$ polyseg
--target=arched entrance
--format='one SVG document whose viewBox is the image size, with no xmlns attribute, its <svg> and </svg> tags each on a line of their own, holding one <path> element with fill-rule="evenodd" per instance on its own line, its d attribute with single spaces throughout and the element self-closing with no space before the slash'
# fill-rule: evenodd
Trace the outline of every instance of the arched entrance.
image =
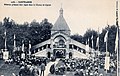
<svg viewBox="0 0 120 76">
<path fill-rule="evenodd" d="M 53 48 L 54 56 L 57 58 L 64 58 L 65 57 L 66 49 L 66 43 L 65 45 L 66 41 L 64 38 L 65 37 L 60 37 L 62 36 L 55 38 L 54 41 L 54 46 L 53 44 L 54 50 Z"/>
<path fill-rule="evenodd" d="M 57 58 L 65 58 L 65 54 L 66 50 L 64 49 L 54 49 L 54 56 Z"/>
</svg>

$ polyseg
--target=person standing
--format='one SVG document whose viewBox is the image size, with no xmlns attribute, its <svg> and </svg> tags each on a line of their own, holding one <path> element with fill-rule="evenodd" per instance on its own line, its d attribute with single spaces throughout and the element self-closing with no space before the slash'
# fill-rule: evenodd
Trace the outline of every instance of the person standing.
<svg viewBox="0 0 120 76">
<path fill-rule="evenodd" d="M 55 63 L 51 65 L 50 69 L 50 73 L 53 74 L 55 73 Z"/>
<path fill-rule="evenodd" d="M 72 52 L 69 53 L 69 58 L 72 58 Z"/>
<path fill-rule="evenodd" d="M 34 66 L 33 70 L 32 71 L 32 76 L 39 76 L 39 68 L 38 70 L 37 66 Z"/>
<path fill-rule="evenodd" d="M 41 72 L 40 76 L 42 76 L 42 72 L 43 74 L 43 76 L 44 76 L 45 66 L 45 64 L 43 62 L 40 67 L 41 68 Z"/>
</svg>

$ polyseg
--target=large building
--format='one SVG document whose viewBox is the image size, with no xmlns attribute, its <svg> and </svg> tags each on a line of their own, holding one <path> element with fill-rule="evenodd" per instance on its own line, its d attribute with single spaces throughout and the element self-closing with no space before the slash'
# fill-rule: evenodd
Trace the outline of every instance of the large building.
<svg viewBox="0 0 120 76">
<path fill-rule="evenodd" d="M 86 54 L 88 51 L 86 52 L 85 48 L 87 47 L 85 45 L 74 40 L 70 38 L 71 32 L 71 31 L 68 25 L 63 16 L 63 11 L 62 7 L 59 11 L 60 14 L 57 20 L 53 26 L 51 30 L 51 37 L 50 39 L 36 45 L 32 47 L 32 51 L 34 51 L 34 55 L 41 56 L 45 56 L 43 55 L 49 56 L 47 55 L 53 56 L 58 58 L 59 57 L 69 57 L 67 56 L 71 53 L 74 55 L 72 56 L 77 56 L 77 54 L 82 56 L 83 54 L 83 57 L 87 57 Z M 88 49 L 91 50 L 91 48 Z"/>
</svg>

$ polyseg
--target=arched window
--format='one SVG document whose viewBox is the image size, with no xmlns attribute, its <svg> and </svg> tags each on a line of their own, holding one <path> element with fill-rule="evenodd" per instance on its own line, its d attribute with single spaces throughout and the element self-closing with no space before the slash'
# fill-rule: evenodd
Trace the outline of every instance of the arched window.
<svg viewBox="0 0 120 76">
<path fill-rule="evenodd" d="M 54 40 L 54 41 L 53 45 L 54 43 L 53 47 L 56 48 L 65 48 L 66 47 L 65 43 L 66 45 L 66 40 L 63 36 L 59 35 L 60 36 L 56 36 Z"/>
<path fill-rule="evenodd" d="M 65 47 L 65 43 L 64 40 L 60 39 L 59 42 L 59 47 Z"/>
</svg>

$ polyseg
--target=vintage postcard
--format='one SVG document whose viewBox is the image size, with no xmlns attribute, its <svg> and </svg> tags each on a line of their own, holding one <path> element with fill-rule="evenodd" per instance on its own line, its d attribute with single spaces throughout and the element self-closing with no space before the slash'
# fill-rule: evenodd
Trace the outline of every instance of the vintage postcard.
<svg viewBox="0 0 120 76">
<path fill-rule="evenodd" d="M 120 37 L 119 32 L 119 23 L 120 15 L 119 17 L 120 7 L 120 0 L 0 0 L 0 76 L 120 76 L 120 50 L 119 41 Z"/>
</svg>

